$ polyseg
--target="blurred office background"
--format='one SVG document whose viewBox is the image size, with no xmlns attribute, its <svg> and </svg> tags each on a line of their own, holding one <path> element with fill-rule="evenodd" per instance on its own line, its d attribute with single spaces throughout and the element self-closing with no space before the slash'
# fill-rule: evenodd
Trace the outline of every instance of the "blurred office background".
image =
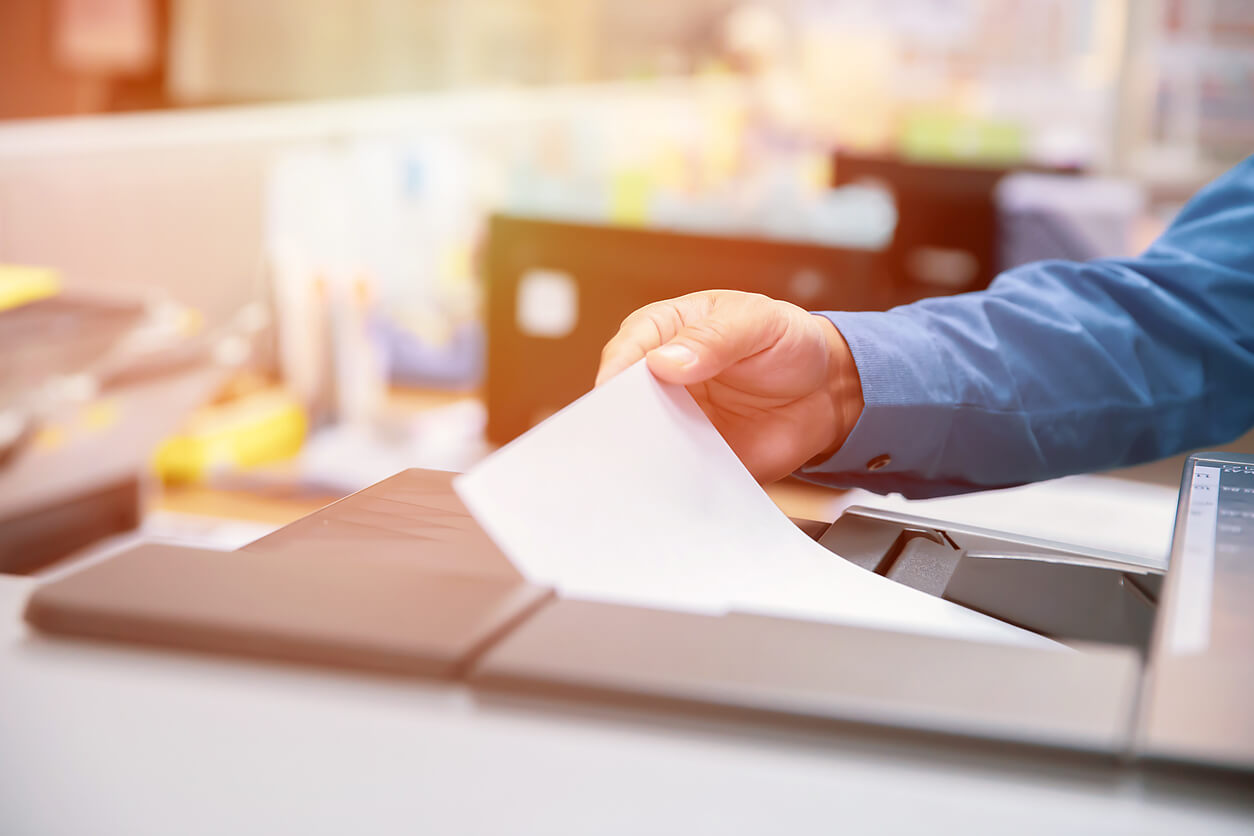
<svg viewBox="0 0 1254 836">
<path fill-rule="evenodd" d="M 0 528 L 38 507 L 95 496 L 103 528 L 133 525 L 132 499 L 150 503 L 156 483 L 170 508 L 197 485 L 238 493 L 276 491 L 334 497 L 409 465 L 459 470 L 589 387 L 598 349 L 624 313 L 654 298 L 704 287 L 745 286 L 814 307 L 880 308 L 932 294 L 978 289 L 1001 268 L 1035 258 L 1122 255 L 1144 246 L 1192 191 L 1254 148 L 1254 3 L 1230 0 L 336 0 L 6 0 L 0 4 L 0 340 Z M 115 484 L 127 485 L 122 505 L 106 501 Z M 82 464 L 110 459 L 98 473 Z"/>
</svg>

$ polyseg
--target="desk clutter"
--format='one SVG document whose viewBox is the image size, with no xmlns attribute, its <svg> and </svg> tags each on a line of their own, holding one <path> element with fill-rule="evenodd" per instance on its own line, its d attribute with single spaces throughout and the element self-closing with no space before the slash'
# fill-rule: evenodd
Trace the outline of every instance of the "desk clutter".
<svg viewBox="0 0 1254 836">
<path fill-rule="evenodd" d="M 231 553 L 147 544 L 36 587 L 27 604 L 26 619 L 46 633 L 467 681 L 472 688 L 526 692 L 549 698 L 624 701 L 662 710 L 734 709 L 760 721 L 781 719 L 868 724 L 1094 753 L 1124 763 L 1168 759 L 1247 770 L 1254 766 L 1254 735 L 1241 714 L 1241 676 L 1229 677 L 1229 691 L 1195 697 L 1223 715 L 1207 724 L 1231 723 L 1224 748 L 1160 751 L 1139 718 L 1163 654 L 1112 643 L 1077 644 L 1078 652 L 987 643 L 743 613 L 699 614 L 569 598 L 525 581 L 479 527 L 452 490 L 451 473 L 410 469 Z M 807 522 L 806 533 L 848 546 L 829 526 Z M 1192 717 L 1201 706 L 1176 702 L 1168 710 Z"/>
<path fill-rule="evenodd" d="M 183 415 L 210 396 L 230 370 L 250 353 L 250 332 L 235 325 L 203 331 L 194 312 L 169 300 L 65 290 L 54 270 L 0 266 L 0 479 L 0 573 L 24 574 L 38 570 L 104 537 L 135 529 L 141 523 L 144 476 L 154 442 L 174 430 Z"/>
</svg>

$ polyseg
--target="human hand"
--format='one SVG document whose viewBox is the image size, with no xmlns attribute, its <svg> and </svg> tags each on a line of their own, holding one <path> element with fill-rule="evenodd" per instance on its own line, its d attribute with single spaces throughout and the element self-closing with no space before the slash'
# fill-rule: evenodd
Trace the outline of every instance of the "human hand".
<svg viewBox="0 0 1254 836">
<path fill-rule="evenodd" d="M 861 384 L 847 343 L 829 319 L 808 313 L 797 306 L 758 294 L 713 289 L 645 306 L 628 317 L 602 352 L 597 386 L 645 356 L 650 371 L 661 381 L 684 385 L 753 476 L 762 484 L 781 478 L 820 454 L 834 452 L 847 437 L 863 408 Z"/>
</svg>

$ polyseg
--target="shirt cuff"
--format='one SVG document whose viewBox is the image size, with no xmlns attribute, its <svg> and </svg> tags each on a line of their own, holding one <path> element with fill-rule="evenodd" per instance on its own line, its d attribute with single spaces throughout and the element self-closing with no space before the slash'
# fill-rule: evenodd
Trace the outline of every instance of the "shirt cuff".
<svg viewBox="0 0 1254 836">
<path fill-rule="evenodd" d="M 880 312 L 819 312 L 836 326 L 849 346 L 860 378 L 864 404 L 861 415 L 843 445 L 829 458 L 805 465 L 797 472 L 804 476 L 822 476 L 828 482 L 834 474 L 847 474 L 861 485 L 870 473 L 910 475 L 925 478 L 935 478 L 935 464 L 940 461 L 949 435 L 955 409 L 952 385 L 941 355 L 927 331 L 909 315 L 899 311 Z"/>
</svg>

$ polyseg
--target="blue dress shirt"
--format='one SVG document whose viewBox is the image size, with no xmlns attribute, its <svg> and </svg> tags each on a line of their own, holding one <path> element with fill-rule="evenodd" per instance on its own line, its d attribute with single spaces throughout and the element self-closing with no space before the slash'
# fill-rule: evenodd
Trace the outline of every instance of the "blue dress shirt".
<svg viewBox="0 0 1254 836">
<path fill-rule="evenodd" d="M 1003 486 L 1143 462 L 1201 446 L 1225 443 L 1254 425 L 1254 155 L 1199 192 L 1141 257 L 1084 262 L 1044 261 L 1008 270 L 985 291 L 922 301 L 883 312 L 824 312 L 848 341 L 861 379 L 865 408 L 846 442 L 830 459 L 805 466 L 798 474 L 816 481 L 921 497 Z"/>
</svg>

